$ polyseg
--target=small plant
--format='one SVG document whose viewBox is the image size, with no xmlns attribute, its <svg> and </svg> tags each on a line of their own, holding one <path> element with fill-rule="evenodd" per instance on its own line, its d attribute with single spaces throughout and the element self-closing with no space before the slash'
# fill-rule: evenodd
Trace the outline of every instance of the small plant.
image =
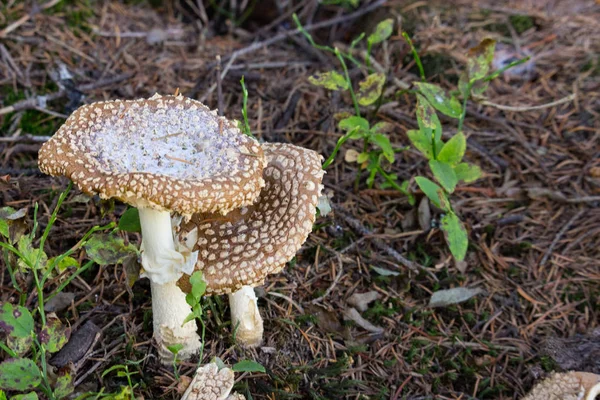
<svg viewBox="0 0 600 400">
<path fill-rule="evenodd" d="M 0 396 L 4 395 L 3 390 L 23 393 L 12 398 L 38 399 L 36 390 L 40 391 L 50 400 L 66 398 L 73 390 L 71 373 L 60 370 L 56 376 L 49 374 L 47 361 L 48 355 L 59 351 L 67 342 L 70 335 L 70 328 L 64 326 L 59 318 L 53 313 L 46 314 L 44 307 L 45 303 L 62 291 L 73 279 L 94 265 L 92 260 L 81 266 L 71 255 L 90 241 L 95 232 L 113 228 L 113 224 L 101 227 L 97 226 L 90 229 L 78 243 L 60 256 L 49 258 L 43 250 L 51 229 L 57 218 L 59 210 L 70 190 L 70 186 L 59 197 L 56 206 L 40 239 L 39 248 L 34 246 L 38 226 L 37 221 L 38 205 L 34 206 L 33 226 L 29 234 L 24 234 L 28 228 L 23 219 L 27 213 L 25 209 L 17 210 L 7 207 L 0 209 L 0 247 L 3 251 L 3 258 L 12 283 L 18 295 L 18 304 L 14 305 L 8 302 L 3 303 L 0 310 L 0 328 L 5 334 L 0 343 L 0 348 L 9 356 L 0 363 Z M 33 280 L 34 289 L 37 296 L 37 307 L 31 311 L 25 306 L 28 290 L 24 286 L 29 279 Z M 48 279 L 58 277 L 61 285 L 49 294 L 43 292 Z M 74 270 L 67 278 L 66 270 Z"/>
<path fill-rule="evenodd" d="M 491 80 L 500 75 L 503 71 L 528 60 L 518 60 L 493 73 L 489 73 L 495 50 L 495 41 L 488 39 L 469 51 L 467 69 L 461 74 L 457 91 L 448 93 L 438 85 L 426 82 L 423 66 L 417 51 L 407 34 L 402 34 L 409 45 L 422 80 L 414 83 L 415 90 L 407 91 L 415 94 L 417 99 L 416 114 L 419 129 L 407 131 L 407 135 L 412 145 L 428 159 L 428 164 L 436 182 L 422 176 L 415 177 L 415 181 L 421 190 L 434 205 L 443 211 L 440 227 L 453 256 L 459 261 L 464 259 L 468 245 L 468 235 L 466 229 L 450 203 L 449 197 L 455 190 L 459 182 L 470 183 L 481 177 L 481 169 L 477 166 L 463 162 L 467 142 L 463 131 L 468 99 L 481 97 Z M 387 40 L 393 32 L 393 19 L 387 19 L 379 23 L 372 34 L 367 37 L 367 47 L 364 65 L 352 55 L 354 48 L 364 39 L 364 32 L 353 41 L 348 52 L 343 52 L 338 49 L 316 44 L 311 36 L 301 25 L 295 14 L 296 25 L 313 47 L 334 54 L 341 64 L 344 75 L 334 71 L 319 73 L 309 78 L 309 82 L 330 90 L 349 90 L 355 113 L 351 115 L 344 114 L 338 126 L 345 134 L 340 138 L 331 154 L 323 164 L 323 168 L 329 167 L 342 146 L 349 140 L 363 140 L 363 152 L 350 151 L 346 153 L 346 161 L 359 163 L 359 170 L 366 169 L 369 173 L 366 186 L 372 187 L 378 174 L 385 180 L 381 188 L 391 187 L 407 195 L 411 205 L 416 204 L 409 190 L 409 181 L 399 183 L 396 175 L 385 171 L 383 162 L 394 163 L 395 153 L 406 149 L 393 147 L 387 134 L 393 130 L 387 122 L 379 122 L 372 125 L 369 120 L 361 116 L 361 107 L 375 106 L 374 115 L 382 102 L 382 94 L 386 79 L 385 74 L 371 72 L 371 52 L 373 45 Z M 457 133 L 445 142 L 442 138 L 442 126 L 436 111 L 458 121 Z M 368 75 L 358 85 L 360 90 L 356 94 L 348 72 L 346 60 L 367 71 Z"/>
<path fill-rule="evenodd" d="M 395 154 L 406 148 L 393 148 L 388 135 L 392 129 L 392 125 L 382 121 L 372 124 L 361 115 L 361 107 L 375 106 L 376 109 L 380 104 L 386 77 L 384 73 L 370 73 L 358 84 L 359 88 L 358 93 L 355 92 L 347 67 L 346 60 L 359 67 L 364 65 L 352 55 L 352 51 L 364 38 L 366 34 L 362 34 L 353 41 L 348 52 L 344 52 L 336 48 L 316 44 L 311 36 L 302 26 L 296 15 L 293 15 L 294 20 L 298 28 L 304 35 L 313 47 L 334 54 L 341 64 L 344 74 L 332 71 L 317 74 L 309 78 L 310 83 L 331 90 L 348 90 L 351 96 L 355 114 L 343 113 L 338 115 L 339 119 L 338 127 L 345 133 L 338 141 L 334 149 L 323 165 L 324 170 L 330 166 L 341 147 L 349 140 L 363 140 L 362 152 L 351 156 L 351 160 L 358 164 L 360 170 L 366 169 L 369 173 L 367 180 L 367 187 L 372 188 L 378 175 L 382 176 L 386 182 L 381 187 L 391 187 L 407 195 L 410 203 L 414 205 L 414 199 L 408 190 L 409 181 L 399 183 L 396 175 L 386 173 L 383 165 L 386 161 L 391 164 L 395 161 Z M 386 40 L 392 33 L 393 19 L 386 19 L 378 24 L 374 31 L 367 39 L 366 69 L 370 70 L 370 53 L 373 46 Z"/>
</svg>

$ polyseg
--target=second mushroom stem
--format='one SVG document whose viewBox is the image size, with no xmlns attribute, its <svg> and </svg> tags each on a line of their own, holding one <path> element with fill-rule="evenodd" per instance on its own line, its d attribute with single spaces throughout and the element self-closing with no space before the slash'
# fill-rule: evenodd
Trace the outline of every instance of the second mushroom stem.
<svg viewBox="0 0 600 400">
<path fill-rule="evenodd" d="M 258 308 L 257 298 L 252 286 L 243 286 L 242 288 L 233 293 L 229 293 L 229 300 L 231 313 L 232 329 L 235 334 L 236 341 L 241 344 L 252 347 L 260 346 L 263 336 L 263 321 Z"/>
</svg>

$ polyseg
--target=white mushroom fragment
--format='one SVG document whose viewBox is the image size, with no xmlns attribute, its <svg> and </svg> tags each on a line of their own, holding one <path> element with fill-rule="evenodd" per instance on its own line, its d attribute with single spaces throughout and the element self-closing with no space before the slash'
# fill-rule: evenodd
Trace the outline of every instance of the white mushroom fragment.
<svg viewBox="0 0 600 400">
<path fill-rule="evenodd" d="M 246 400 L 243 395 L 236 393 L 230 394 L 234 384 L 234 372 L 229 368 L 225 368 L 219 369 L 216 363 L 212 362 L 197 369 L 194 378 L 180 400 Z"/>
<path fill-rule="evenodd" d="M 263 152 L 257 141 L 241 133 L 234 123 L 220 117 L 199 102 L 180 96 L 164 96 L 156 95 L 151 98 L 131 101 L 112 101 L 90 104 L 76 110 L 54 136 L 42 146 L 39 155 L 39 168 L 44 173 L 69 177 L 84 193 L 99 195 L 103 198 L 115 198 L 139 208 L 142 231 L 142 276 L 151 280 L 154 327 L 154 333 L 162 363 L 170 363 L 173 356 L 167 347 L 177 344 L 184 346 L 177 356 L 184 360 L 199 350 L 200 342 L 195 321 L 182 324 L 191 311 L 176 283 L 182 275 L 193 271 L 198 254 L 175 244 L 171 226 L 171 212 L 187 218 L 198 212 L 226 213 L 233 209 L 253 204 L 264 184 L 262 174 L 265 163 Z"/>
<path fill-rule="evenodd" d="M 265 186 L 255 204 L 230 212 L 224 216 L 212 213 L 194 214 L 189 222 L 180 224 L 178 237 L 181 242 L 192 235 L 198 239 L 193 249 L 199 253 L 196 269 L 201 270 L 207 285 L 207 294 L 229 294 L 232 317 L 232 328 L 236 333 L 237 342 L 249 346 L 256 346 L 261 343 L 263 334 L 263 322 L 259 313 L 253 287 L 262 284 L 267 275 L 279 272 L 296 253 L 311 232 L 315 217 L 316 206 L 321 189 L 321 183 L 324 172 L 321 167 L 321 158 L 316 152 L 287 144 L 262 144 L 267 163 L 263 173 Z M 190 292 L 189 275 L 185 275 L 177 282 L 184 292 Z"/>
<path fill-rule="evenodd" d="M 575 372 L 571 371 L 566 373 L 556 373 L 537 384 L 523 400 L 594 400 L 600 393 L 600 376 L 592 373 L 580 372 Z"/>
</svg>

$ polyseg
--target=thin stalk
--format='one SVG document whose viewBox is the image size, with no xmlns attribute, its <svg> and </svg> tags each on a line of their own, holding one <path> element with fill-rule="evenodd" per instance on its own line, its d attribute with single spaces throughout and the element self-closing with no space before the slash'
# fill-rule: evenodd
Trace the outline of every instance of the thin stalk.
<svg viewBox="0 0 600 400">
<path fill-rule="evenodd" d="M 112 222 L 104 226 L 95 226 L 90 229 L 73 247 L 64 253 L 57 257 L 55 259 L 52 264 L 48 265 L 46 273 L 42 276 L 42 285 L 44 285 L 47 280 L 56 266 L 65 258 L 69 256 L 82 247 L 87 241 L 91 235 L 98 231 L 114 228 L 116 224 Z"/>
<path fill-rule="evenodd" d="M 248 92 L 246 88 L 244 80 L 244 76 L 242 76 L 240 83 L 241 83 L 242 89 L 242 102 L 243 100 L 242 108 L 242 112 L 244 123 L 244 132 L 247 136 L 254 137 L 252 133 L 251 134 L 251 129 L 248 121 L 247 112 L 247 106 Z"/>
<path fill-rule="evenodd" d="M 491 74 L 485 78 L 483 79 L 485 83 L 486 82 L 493 80 L 507 70 L 513 67 L 524 63 L 530 60 L 531 57 L 527 57 L 514 61 L 505 66 Z"/>
<path fill-rule="evenodd" d="M 461 132 L 463 127 L 464 120 L 466 116 L 467 108 L 467 102 L 470 96 L 472 87 L 474 83 L 475 82 L 469 82 L 466 93 L 463 100 L 462 108 L 462 112 L 458 122 L 458 126 L 457 133 Z"/>
<path fill-rule="evenodd" d="M 71 283 L 71 281 L 81 274 L 89 269 L 95 263 L 92 261 L 88 261 L 88 262 L 78 269 L 72 274 L 63 282 L 61 284 L 57 289 L 45 298 L 46 302 L 53 298 L 54 297 L 64 289 L 67 285 Z"/>
<path fill-rule="evenodd" d="M 17 358 L 18 356 L 16 353 L 1 341 L 0 342 L 0 349 L 2 349 L 3 350 L 13 358 Z"/>
<path fill-rule="evenodd" d="M 365 56 L 365 64 L 370 74 L 371 68 L 371 54 L 372 44 L 370 40 L 368 40 L 367 43 L 367 50 Z"/>
<path fill-rule="evenodd" d="M 23 291 L 20 286 L 19 286 L 13 269 L 11 265 L 10 264 L 8 257 L 8 250 L 3 248 L 3 256 L 5 263 L 6 266 L 10 276 L 13 287 L 17 289 L 18 292 L 23 293 Z"/>
<path fill-rule="evenodd" d="M 420 58 L 414 46 L 412 41 L 409 36 L 406 32 L 402 32 L 402 37 L 406 40 L 410 47 L 416 64 L 419 70 L 420 76 L 422 81 L 425 83 L 426 79 L 423 66 Z"/>
<path fill-rule="evenodd" d="M 340 51 L 336 48 L 335 49 L 335 53 L 338 59 L 342 65 L 342 67 L 344 71 L 346 79 L 349 85 L 349 89 L 353 102 L 355 110 L 355 114 L 360 117 L 360 110 L 359 106 L 354 90 L 352 86 L 352 82 L 349 75 L 348 69 Z"/>
<path fill-rule="evenodd" d="M 377 166 L 377 170 L 391 186 L 395 189 L 399 191 L 407 196 L 410 196 L 410 193 L 399 185 L 398 184 L 395 180 L 390 177 L 380 166 Z"/>
<path fill-rule="evenodd" d="M 342 145 L 350 138 L 353 133 L 354 135 L 354 130 L 352 130 L 347 133 L 339 139 L 332 153 L 331 154 L 323 164 L 322 168 L 325 169 L 334 161 L 335 157 L 337 154 Z"/>
</svg>

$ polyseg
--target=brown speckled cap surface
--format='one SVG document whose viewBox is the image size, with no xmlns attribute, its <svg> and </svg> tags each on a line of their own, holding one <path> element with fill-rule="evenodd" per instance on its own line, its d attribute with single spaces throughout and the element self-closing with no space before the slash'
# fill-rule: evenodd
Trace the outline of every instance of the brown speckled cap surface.
<svg viewBox="0 0 600 400">
<path fill-rule="evenodd" d="M 262 284 L 266 276 L 280 271 L 283 267 L 296 253 L 311 232 L 314 221 L 317 201 L 320 193 L 323 174 L 320 155 L 314 151 L 287 144 L 263 144 L 263 149 L 268 163 L 263 172 L 265 186 L 255 204 L 233 211 L 226 215 L 210 214 L 194 214 L 189 222 L 182 224 L 177 235 L 180 242 L 192 240 L 196 243 L 193 249 L 199 251 L 196 269 L 203 271 L 208 293 L 217 294 L 229 293 L 238 290 L 242 285 L 256 286 Z M 184 292 L 190 291 L 189 276 L 185 275 L 177 282 Z"/>
<path fill-rule="evenodd" d="M 565 373 L 555 373 L 537 384 L 523 400 L 551 400 L 555 399 L 566 400 L 581 400 L 586 399 L 589 392 L 593 390 L 597 393 L 596 385 L 600 385 L 600 376 L 592 373 L 570 371 Z"/>
<path fill-rule="evenodd" d="M 263 152 L 258 142 L 240 132 L 234 123 L 218 115 L 199 102 L 182 96 L 161 96 L 157 94 L 149 99 L 106 101 L 82 106 L 72 114 L 53 137 L 43 145 L 39 153 L 39 169 L 49 175 L 69 177 L 84 193 L 98 194 L 103 198 L 116 198 L 135 206 L 174 211 L 187 216 L 197 212 L 214 212 L 223 213 L 253 203 L 264 184 L 262 177 L 265 160 Z"/>
</svg>

